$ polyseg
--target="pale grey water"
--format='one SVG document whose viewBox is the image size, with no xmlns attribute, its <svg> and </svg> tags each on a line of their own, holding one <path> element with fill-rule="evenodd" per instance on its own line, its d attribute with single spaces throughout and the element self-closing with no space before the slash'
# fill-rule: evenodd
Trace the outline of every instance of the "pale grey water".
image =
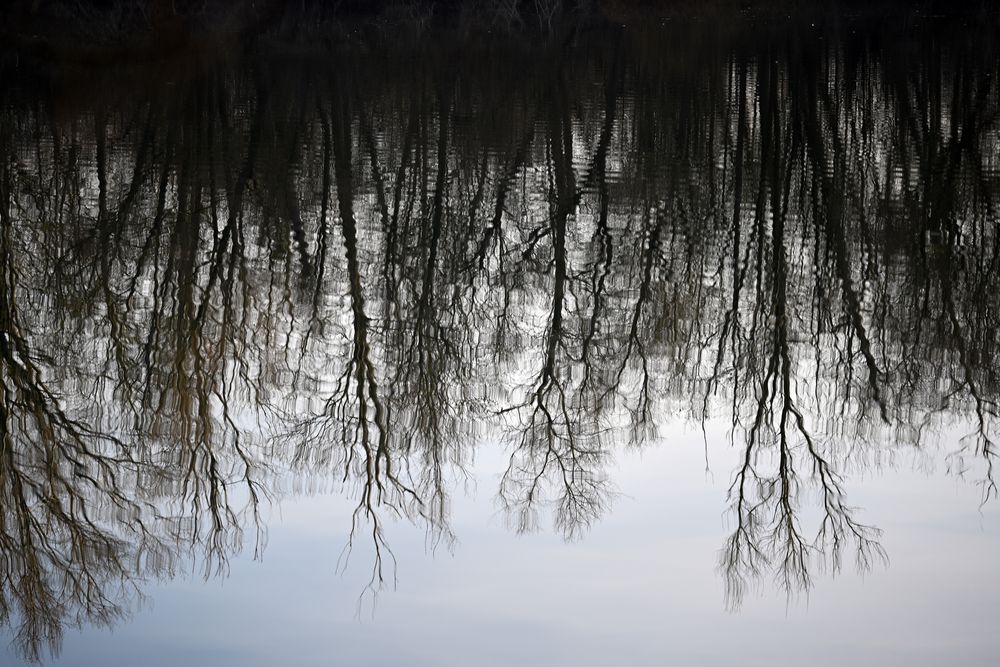
<svg viewBox="0 0 1000 667">
<path fill-rule="evenodd" d="M 1000 515 L 994 507 L 978 513 L 976 491 L 946 476 L 915 471 L 908 455 L 894 468 L 871 474 L 851 485 L 851 498 L 864 509 L 864 518 L 882 527 L 891 564 L 860 576 L 850 569 L 835 578 L 820 576 L 811 594 L 787 601 L 766 584 L 735 613 L 726 611 L 715 555 L 727 530 L 723 500 L 734 452 L 712 451 L 713 474 L 705 478 L 700 433 L 678 433 L 650 452 L 625 454 L 613 471 L 622 495 L 609 515 L 578 542 L 568 543 L 546 531 L 515 538 L 497 515 L 489 485 L 501 469 L 495 457 L 476 466 L 480 492 L 456 497 L 452 526 L 461 541 L 450 551 L 427 552 L 423 532 L 403 523 L 393 524 L 390 538 L 398 561 L 398 583 L 358 609 L 359 595 L 367 583 L 366 549 L 357 550 L 343 574 L 337 574 L 332 557 L 341 551 L 351 508 L 336 494 L 287 498 L 269 524 L 269 541 L 262 561 L 236 557 L 226 579 L 206 583 L 195 576 L 147 588 L 152 605 L 113 631 L 68 632 L 60 665 L 308 665 L 331 664 L 360 665 L 591 665 L 728 664 L 736 654 L 747 665 L 791 664 L 994 665 L 1000 590 L 995 558 L 1000 548 Z"/>
</svg>

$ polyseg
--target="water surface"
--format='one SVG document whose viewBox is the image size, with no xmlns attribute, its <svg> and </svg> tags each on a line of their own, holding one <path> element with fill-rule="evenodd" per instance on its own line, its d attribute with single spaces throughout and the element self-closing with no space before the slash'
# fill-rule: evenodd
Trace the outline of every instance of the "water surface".
<svg viewBox="0 0 1000 667">
<path fill-rule="evenodd" d="M 1000 525 L 995 477 L 1000 369 L 1000 67 L 995 30 L 960 20 L 876 21 L 839 17 L 822 20 L 691 22 L 571 32 L 547 39 L 355 36 L 295 43 L 261 38 L 238 55 L 198 52 L 183 60 L 96 67 L 6 53 L 0 66 L 0 379 L 0 607 L 7 664 L 647 664 L 778 664 L 994 664 L 998 651 Z"/>
</svg>

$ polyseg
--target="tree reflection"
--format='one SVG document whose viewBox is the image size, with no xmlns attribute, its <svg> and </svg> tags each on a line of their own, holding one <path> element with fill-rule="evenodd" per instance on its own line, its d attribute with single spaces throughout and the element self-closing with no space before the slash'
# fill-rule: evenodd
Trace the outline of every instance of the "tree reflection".
<svg viewBox="0 0 1000 667">
<path fill-rule="evenodd" d="M 38 659 L 66 624 L 109 623 L 126 613 L 144 578 L 170 575 L 181 558 L 196 558 L 208 576 L 221 571 L 248 529 L 265 538 L 257 509 L 287 481 L 333 479 L 356 499 L 348 546 L 363 534 L 373 544 L 372 592 L 393 574 L 385 518 L 405 516 L 447 544 L 452 488 L 465 478 L 478 443 L 500 442 L 509 456 L 496 496 L 516 531 L 535 529 L 546 512 L 567 539 L 579 536 L 608 509 L 615 494 L 608 463 L 623 448 L 648 446 L 670 420 L 726 420 L 738 458 L 728 495 L 732 531 L 719 558 L 731 606 L 766 575 L 791 596 L 850 559 L 862 571 L 886 559 L 877 531 L 847 499 L 850 469 L 876 464 L 895 447 L 931 444 L 930 434 L 952 419 L 973 427 L 950 458 L 957 472 L 978 476 L 986 502 L 996 495 L 1000 236 L 997 232 L 998 79 L 995 36 L 985 32 L 936 42 L 913 68 L 910 41 L 873 40 L 887 26 L 820 25 L 828 41 L 807 40 L 792 26 L 699 36 L 697 26 L 570 37 L 543 43 L 438 44 L 431 48 L 382 44 L 375 54 L 328 48 L 281 55 L 280 40 L 236 63 L 207 59 L 166 88 L 149 82 L 123 101 L 112 92 L 84 102 L 31 89 L 40 72 L 9 64 L 2 116 L 0 331 L 3 514 L 0 520 L 0 610 L 27 656 Z M 66 87 L 55 68 L 46 90 Z"/>
</svg>

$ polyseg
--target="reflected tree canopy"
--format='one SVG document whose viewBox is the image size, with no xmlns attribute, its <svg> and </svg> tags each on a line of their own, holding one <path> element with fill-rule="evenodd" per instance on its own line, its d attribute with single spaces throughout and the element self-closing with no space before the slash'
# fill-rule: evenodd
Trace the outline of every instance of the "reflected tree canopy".
<svg viewBox="0 0 1000 667">
<path fill-rule="evenodd" d="M 667 422 L 725 420 L 741 463 L 731 474 L 729 528 L 718 559 L 731 605 L 738 606 L 746 589 L 772 577 L 788 595 L 809 589 L 816 573 L 885 561 L 878 531 L 846 497 L 850 471 L 883 464 L 901 447 L 945 447 L 953 470 L 982 486 L 983 503 L 995 497 L 996 425 L 1000 395 L 1000 53 L 990 28 L 828 22 L 810 28 L 736 23 L 723 32 L 699 23 L 618 32 L 575 30 L 541 41 L 384 41 L 376 36 L 305 46 L 260 38 L 238 59 L 196 53 L 179 66 L 156 62 L 97 72 L 9 53 L 2 58 L 0 124 L 0 615 L 29 659 L 57 649 L 65 626 L 112 622 L 128 613 L 149 577 L 166 577 L 192 559 L 208 577 L 225 570 L 226 557 L 265 538 L 259 511 L 290 479 L 302 488 L 329 479 L 357 502 L 349 537 L 373 542 L 372 590 L 395 573 L 382 524 L 398 515 L 424 526 L 435 543 L 449 543 L 451 495 L 480 447 L 500 442 L 509 458 L 495 497 L 516 531 L 549 523 L 566 538 L 576 538 L 609 509 L 616 492 L 607 465 L 621 448 L 652 446 Z M 936 431 L 953 422 L 972 425 L 962 442 L 937 444 Z"/>
</svg>

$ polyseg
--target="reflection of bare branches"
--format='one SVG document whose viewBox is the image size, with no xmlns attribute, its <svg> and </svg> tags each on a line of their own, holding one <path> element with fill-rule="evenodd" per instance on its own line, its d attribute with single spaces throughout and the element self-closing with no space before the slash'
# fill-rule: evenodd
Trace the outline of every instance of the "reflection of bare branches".
<svg viewBox="0 0 1000 667">
<path fill-rule="evenodd" d="M 3 510 L 0 517 L 0 622 L 19 621 L 15 644 L 28 660 L 40 660 L 46 648 L 57 653 L 65 624 L 109 624 L 127 613 L 129 600 L 138 592 L 134 561 L 141 558 L 169 568 L 169 550 L 145 522 L 147 506 L 126 491 L 150 470 L 133 458 L 125 442 L 72 416 L 63 397 L 57 394 L 46 381 L 45 359 L 32 349 L 17 306 L 21 277 L 15 264 L 15 229 L 6 205 L 0 205 L 0 255 L 3 259 L 0 275 L 0 492 Z M 8 201 L 10 177 L 3 175 L 0 199 Z"/>
<path fill-rule="evenodd" d="M 805 450 L 802 455 L 811 478 L 819 488 L 822 509 L 818 527 L 811 538 L 806 535 L 798 517 L 798 501 L 804 482 L 796 471 L 796 453 L 802 448 L 790 446 L 783 426 L 779 426 L 780 450 L 770 456 L 777 459 L 773 475 L 763 471 L 761 458 L 767 456 L 747 447 L 745 458 L 730 488 L 735 528 L 722 549 L 719 566 L 725 578 L 727 602 L 735 609 L 740 606 L 747 587 L 764 574 L 772 572 L 778 585 L 790 596 L 798 591 L 808 592 L 812 585 L 814 565 L 835 573 L 840 570 L 845 550 L 852 550 L 856 568 L 863 573 L 888 558 L 879 542 L 880 530 L 859 522 L 854 516 L 854 509 L 846 504 L 841 478 L 817 450 L 815 442 L 803 431 Z"/>
<path fill-rule="evenodd" d="M 92 551 L 111 555 L 104 573 L 122 578 L 132 529 L 169 563 L 186 543 L 203 552 L 206 573 L 219 572 L 252 523 L 263 541 L 257 506 L 270 495 L 267 475 L 286 461 L 302 476 L 332 471 L 356 496 L 348 546 L 368 534 L 375 549 L 370 591 L 389 577 L 388 518 L 402 516 L 425 527 L 432 543 L 449 540 L 450 483 L 463 477 L 475 444 L 502 432 L 510 449 L 498 499 L 518 530 L 532 528 L 546 503 L 565 537 L 578 535 L 609 506 L 612 447 L 646 445 L 670 416 L 725 417 L 742 459 L 729 490 L 734 529 L 721 559 L 733 605 L 748 585 L 771 573 L 788 593 L 809 588 L 821 564 L 835 571 L 853 554 L 862 570 L 884 558 L 875 529 L 847 502 L 847 472 L 922 439 L 947 417 L 972 425 L 950 463 L 984 472 L 984 501 L 995 498 L 996 423 L 1000 391 L 996 153 L 1000 91 L 994 57 L 962 72 L 966 46 L 940 61 L 936 45 L 919 68 L 891 39 L 856 52 L 836 38 L 821 49 L 785 28 L 737 40 L 665 26 L 656 34 L 575 34 L 561 43 L 464 45 L 461 60 L 443 43 L 422 48 L 385 44 L 364 53 L 314 44 L 278 58 L 262 47 L 241 63 L 210 65 L 165 90 L 154 83 L 73 115 L 2 83 L 3 294 L 0 309 L 5 493 L 12 497 L 0 556 L 21 548 L 20 520 L 44 560 L 37 526 L 55 525 Z M 88 601 L 77 595 L 48 618 L 67 619 Z M 72 557 L 56 550 L 52 571 L 76 573 Z M 974 45 L 995 56 L 995 36 L 976 36 Z M 277 439 L 265 457 L 263 442 L 270 431 L 295 435 Z M 817 493 L 819 516 L 812 528 L 808 491 Z M 143 519 L 138 529 L 111 512 Z"/>
<path fill-rule="evenodd" d="M 167 220 L 169 169 L 161 171 L 155 215 L 146 217 L 139 201 L 155 136 L 148 118 L 135 168 L 119 200 L 109 164 L 112 152 L 103 115 L 97 123 L 98 216 L 90 221 L 75 207 L 86 208 L 86 198 L 46 207 L 28 224 L 9 213 L 26 175 L 3 170 L 0 181 L 0 266 L 0 459 L 0 492 L 4 497 L 0 534 L 4 583 L 0 588 L 0 614 L 5 622 L 19 622 L 16 644 L 30 660 L 40 660 L 45 648 L 57 653 L 64 626 L 107 625 L 127 615 L 147 578 L 172 575 L 183 550 L 198 558 L 208 574 L 224 570 L 229 553 L 239 548 L 244 524 L 257 521 L 257 504 L 264 489 L 256 477 L 258 464 L 232 414 L 234 372 L 230 372 L 228 337 L 243 326 L 235 309 L 233 264 L 220 252 L 210 273 L 218 278 L 220 313 L 211 308 L 214 278 L 200 304 L 197 298 L 201 182 L 183 162 L 178 174 L 176 217 Z M 92 224 L 98 244 L 92 256 L 69 254 L 56 242 L 37 245 L 39 231 L 61 224 L 56 213 L 79 219 L 81 237 Z M 152 223 L 134 258 L 128 231 L 138 217 Z M 51 275 L 59 307 L 51 308 L 39 289 Z M 231 493 L 241 478 L 249 498 L 241 511 Z M 25 262 L 40 246 L 45 249 L 45 258 Z M 59 272 L 46 265 L 52 255 L 57 258 Z M 221 328 L 220 340 L 210 342 L 215 325 Z M 139 288 L 152 273 L 153 288 Z M 95 289 L 78 281 L 94 280 Z M 75 275 L 76 284 L 62 282 Z M 145 309 L 149 299 L 158 307 Z M 99 267 L 90 273 L 80 267 Z"/>
<path fill-rule="evenodd" d="M 809 432 L 804 415 L 796 403 L 796 391 L 792 382 L 794 371 L 789 331 L 792 321 L 788 306 L 788 264 L 785 231 L 789 181 L 783 175 L 791 169 L 781 157 L 782 129 L 775 104 L 777 86 L 768 67 L 763 74 L 761 108 L 763 137 L 757 220 L 763 219 L 763 208 L 768 201 L 771 224 L 771 284 L 769 300 L 771 332 L 759 332 L 766 342 L 761 360 L 767 364 L 763 371 L 750 367 L 748 381 L 753 383 L 757 403 L 748 427 L 744 459 L 729 490 L 736 527 L 723 549 L 719 566 L 725 575 L 729 605 L 739 606 L 747 584 L 771 567 L 778 584 L 790 595 L 797 590 L 808 591 L 812 583 L 812 565 L 817 558 L 835 572 L 840 569 L 844 548 L 853 547 L 858 568 L 864 570 L 885 557 L 878 540 L 879 530 L 858 522 L 845 501 L 840 477 L 820 450 L 818 442 Z M 813 539 L 807 537 L 800 526 L 797 498 L 803 485 L 796 468 L 796 456 L 802 457 L 821 493 L 822 518 Z M 774 459 L 775 472 L 768 474 L 761 468 L 764 459 Z M 798 435 L 799 443 L 791 441 L 795 431 Z M 768 451 L 772 442 L 777 451 Z M 789 153 L 795 154 L 794 142 Z"/>
<path fill-rule="evenodd" d="M 601 449 L 598 426 L 587 423 L 587 415 L 568 394 L 571 389 L 563 375 L 561 352 L 566 346 L 564 324 L 566 292 L 568 277 L 567 254 L 567 223 L 577 197 L 573 180 L 571 149 L 566 118 L 553 114 L 554 128 L 550 141 L 556 193 L 553 201 L 548 232 L 552 246 L 552 294 L 540 369 L 522 403 L 500 410 L 503 415 L 516 414 L 521 422 L 516 426 L 520 433 L 501 483 L 499 496 L 505 510 L 512 515 L 519 531 L 531 529 L 535 526 L 537 506 L 542 503 L 546 484 L 552 482 L 558 486 L 555 508 L 556 527 L 567 537 L 576 535 L 600 516 L 607 501 L 608 488 L 601 472 L 606 453 Z"/>
<path fill-rule="evenodd" d="M 337 378 L 331 397 L 327 399 L 323 414 L 307 423 L 297 460 L 325 466 L 335 463 L 343 468 L 343 482 L 355 478 L 360 480 L 359 502 L 354 512 L 348 545 L 348 551 L 362 522 L 368 522 L 374 551 L 374 559 L 369 587 L 374 591 L 384 583 L 384 558 L 395 559 L 386 541 L 379 511 L 383 508 L 397 515 L 405 514 L 424 515 L 423 501 L 401 471 L 401 452 L 396 451 L 390 438 L 389 409 L 382 397 L 370 340 L 369 319 L 365 311 L 365 299 L 358 254 L 358 235 L 354 209 L 353 175 L 351 168 L 351 151 L 350 116 L 344 102 L 338 100 L 332 123 L 335 178 L 347 267 L 349 315 L 348 352 L 343 370 Z"/>
</svg>

